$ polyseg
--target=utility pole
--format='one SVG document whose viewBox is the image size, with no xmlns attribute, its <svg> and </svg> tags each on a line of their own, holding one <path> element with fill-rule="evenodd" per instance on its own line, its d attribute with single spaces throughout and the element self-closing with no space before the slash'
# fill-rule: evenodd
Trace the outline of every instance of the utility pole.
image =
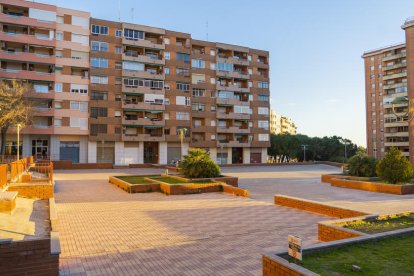
<svg viewBox="0 0 414 276">
<path fill-rule="evenodd" d="M 304 155 L 303 161 L 306 162 L 306 150 L 308 146 L 309 145 L 303 144 L 305 145 L 300 145 L 303 147 Z"/>
</svg>

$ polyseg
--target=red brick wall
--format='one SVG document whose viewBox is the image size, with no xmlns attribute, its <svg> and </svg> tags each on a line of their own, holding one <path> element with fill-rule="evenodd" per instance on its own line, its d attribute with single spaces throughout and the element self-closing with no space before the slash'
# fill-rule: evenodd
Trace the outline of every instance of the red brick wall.
<svg viewBox="0 0 414 276">
<path fill-rule="evenodd" d="M 298 209 L 317 213 L 325 215 L 332 217 L 341 218 L 347 218 L 359 216 L 368 215 L 365 213 L 356 211 L 323 204 L 313 201 L 297 198 L 287 196 L 279 195 L 274 196 L 275 204 L 284 206 Z"/>
<path fill-rule="evenodd" d="M 286 266 L 281 263 L 276 261 L 273 259 L 266 257 L 268 256 L 264 256 L 262 257 L 263 269 L 263 276 L 298 276 L 305 275 Z"/>
<path fill-rule="evenodd" d="M 339 240 L 351 238 L 361 236 L 361 235 L 352 232 L 340 227 L 337 227 L 324 224 L 318 224 L 318 240 L 321 241 L 325 242 Z"/>
<path fill-rule="evenodd" d="M 359 181 L 344 179 L 340 179 L 336 178 L 331 180 L 331 186 L 339 187 L 344 188 L 357 189 L 366 191 L 375 192 L 394 194 L 400 195 L 405 194 L 410 194 L 414 193 L 414 185 L 410 184 L 406 185 L 397 185 L 381 183 L 363 181 Z"/>
<path fill-rule="evenodd" d="M 110 163 L 75 163 L 75 164 L 70 161 L 53 161 L 54 167 L 54 169 L 59 169 L 63 170 L 68 169 L 112 169 L 113 165 Z"/>
<path fill-rule="evenodd" d="M 51 255 L 50 239 L 41 239 L 43 240 L 22 241 L 0 244 L 0 275 L 41 275 L 50 276 L 59 274 L 59 255 Z"/>
<path fill-rule="evenodd" d="M 248 197 L 249 197 L 249 191 L 247 189 L 243 189 L 236 187 L 235 187 L 228 185 L 222 185 L 223 192 L 228 193 L 230 193 L 237 196 Z"/>
</svg>

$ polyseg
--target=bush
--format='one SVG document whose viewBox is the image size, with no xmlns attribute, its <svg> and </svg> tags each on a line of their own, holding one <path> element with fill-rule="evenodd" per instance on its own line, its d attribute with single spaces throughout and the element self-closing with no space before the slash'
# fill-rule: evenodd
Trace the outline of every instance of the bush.
<svg viewBox="0 0 414 276">
<path fill-rule="evenodd" d="M 364 177 L 372 177 L 376 176 L 376 164 L 377 162 L 375 158 L 367 156 L 365 153 L 358 153 L 349 159 L 348 164 L 348 168 L 349 174 L 353 176 Z"/>
<path fill-rule="evenodd" d="M 212 160 L 207 152 L 203 149 L 191 149 L 188 153 L 188 155 L 184 156 L 184 160 L 180 163 L 180 168 L 185 177 L 190 178 L 207 178 L 216 177 L 220 176 L 220 169 L 218 165 Z"/>
<path fill-rule="evenodd" d="M 397 148 L 391 148 L 385 155 L 383 160 L 377 163 L 376 169 L 377 175 L 382 179 L 392 184 L 405 183 L 411 180 L 414 174 L 414 170 L 410 162 L 402 154 Z"/>
</svg>

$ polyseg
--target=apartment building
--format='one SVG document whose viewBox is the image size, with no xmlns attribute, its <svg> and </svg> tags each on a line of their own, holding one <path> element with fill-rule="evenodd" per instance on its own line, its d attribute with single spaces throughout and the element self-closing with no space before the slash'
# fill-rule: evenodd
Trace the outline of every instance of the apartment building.
<svg viewBox="0 0 414 276">
<path fill-rule="evenodd" d="M 192 39 L 190 34 L 124 22 L 115 22 L 90 17 L 88 13 L 70 10 L 48 5 L 18 0 L 12 1 L 0 0 L 2 7 L 0 22 L 4 25 L 10 20 L 14 20 L 11 25 L 27 23 L 29 30 L 40 24 L 38 33 L 44 38 L 27 45 L 35 48 L 46 43 L 49 57 L 42 57 L 47 65 L 39 65 L 37 60 L 28 72 L 19 73 L 26 67 L 16 69 L 14 64 L 20 55 L 13 47 L 3 48 L 1 79 L 18 79 L 36 83 L 30 94 L 34 101 L 38 101 L 41 114 L 34 124 L 23 131 L 23 154 L 39 153 L 43 156 L 50 156 L 54 160 L 69 160 L 82 163 L 112 163 L 118 165 L 153 163 L 167 164 L 179 159 L 191 148 L 204 148 L 220 164 L 246 163 L 265 163 L 267 159 L 267 148 L 269 143 L 269 52 L 240 46 Z M 26 30 L 12 33 L 6 28 L 1 35 L 2 43 L 25 36 L 34 37 Z M 8 138 L 12 147 L 15 142 L 15 135 L 12 131 Z M 40 151 L 29 147 L 30 142 L 41 147 Z M 45 82 L 45 86 L 38 86 L 39 81 Z M 39 59 L 37 52 L 31 57 Z M 181 140 L 180 133 L 184 134 Z"/>
<path fill-rule="evenodd" d="M 76 162 L 87 162 L 88 125 L 89 79 L 89 13 L 26 1 L 12 0 L 1 0 L 0 25 L 1 29 L 0 36 L 1 45 L 0 60 L 1 67 L 0 78 L 7 80 L 13 79 L 22 80 L 31 84 L 34 89 L 26 95 L 32 99 L 35 111 L 33 115 L 33 124 L 22 130 L 22 142 L 20 146 L 24 155 L 34 155 L 39 158 L 50 157 L 56 160 L 70 159 Z M 7 153 L 13 154 L 17 149 L 14 129 L 11 130 L 7 138 Z"/>
<path fill-rule="evenodd" d="M 270 118 L 270 133 L 273 134 L 279 134 L 286 133 L 294 135 L 298 134 L 297 133 L 297 127 L 293 121 L 293 120 L 287 117 L 281 115 L 272 110 L 271 109 Z"/>
</svg>

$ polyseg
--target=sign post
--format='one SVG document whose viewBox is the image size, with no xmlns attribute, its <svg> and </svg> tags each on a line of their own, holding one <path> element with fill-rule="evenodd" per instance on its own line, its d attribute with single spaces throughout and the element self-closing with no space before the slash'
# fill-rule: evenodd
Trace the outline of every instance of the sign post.
<svg viewBox="0 0 414 276">
<path fill-rule="evenodd" d="M 289 235 L 288 238 L 288 254 L 295 259 L 302 261 L 302 240 L 298 237 L 291 235 Z"/>
</svg>

